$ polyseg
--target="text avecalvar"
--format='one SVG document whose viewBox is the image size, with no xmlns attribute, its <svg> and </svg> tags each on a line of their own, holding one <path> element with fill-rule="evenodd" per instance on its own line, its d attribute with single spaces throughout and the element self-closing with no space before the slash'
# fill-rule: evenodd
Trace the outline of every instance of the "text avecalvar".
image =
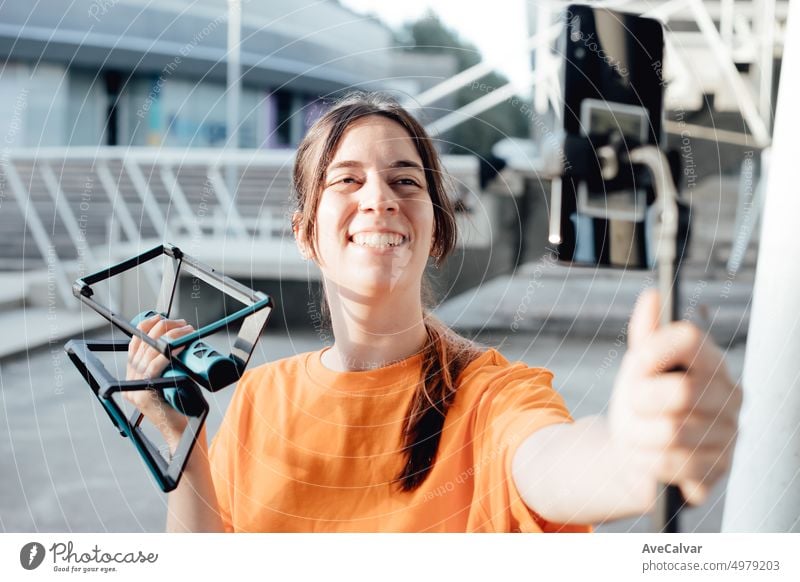
<svg viewBox="0 0 800 582">
<path fill-rule="evenodd" d="M 651 545 L 645 543 L 642 550 L 642 554 L 651 553 L 656 553 L 660 554 L 664 553 L 671 554 L 684 554 L 688 553 L 695 554 L 699 554 L 702 548 L 702 545 L 692 545 L 680 543 L 678 544 L 673 544 Z"/>
</svg>

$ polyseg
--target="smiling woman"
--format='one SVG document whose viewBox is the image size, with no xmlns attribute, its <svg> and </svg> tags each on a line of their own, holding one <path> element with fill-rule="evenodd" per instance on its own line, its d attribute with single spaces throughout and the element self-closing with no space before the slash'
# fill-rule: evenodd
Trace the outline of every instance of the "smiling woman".
<svg viewBox="0 0 800 582">
<path fill-rule="evenodd" d="M 295 223 L 302 253 L 315 258 L 323 271 L 326 284 L 346 284 L 350 290 L 365 296 L 379 297 L 378 291 L 416 296 L 419 304 L 421 278 L 433 246 L 435 221 L 434 204 L 428 192 L 423 162 L 406 130 L 396 122 L 384 116 L 370 115 L 351 122 L 319 183 L 303 185 L 298 181 L 298 192 L 304 190 L 314 192 L 307 201 L 300 198 Z M 295 167 L 302 167 L 311 153 L 309 148 L 300 147 Z M 450 205 L 445 194 L 437 203 Z M 329 289 L 329 297 L 336 297 L 337 290 Z M 448 222 L 445 228 L 454 229 Z M 442 216 L 440 222 L 448 221 Z"/>
<path fill-rule="evenodd" d="M 455 395 L 454 380 L 479 353 L 478 348 L 449 332 L 423 309 L 423 276 L 429 257 L 441 262 L 453 249 L 456 241 L 455 219 L 438 156 L 420 124 L 394 102 L 380 95 L 356 95 L 341 102 L 316 124 L 298 150 L 294 171 L 298 210 L 292 220 L 302 254 L 316 259 L 321 268 L 336 341 L 332 349 L 322 352 L 321 363 L 332 370 L 345 371 L 371 369 L 403 360 L 421 351 L 424 356 L 420 382 L 403 423 L 402 449 L 406 458 L 399 482 L 408 491 L 423 481 L 435 456 L 443 421 Z"/>
<path fill-rule="evenodd" d="M 170 494 L 168 528 L 173 531 L 588 531 L 590 523 L 644 512 L 654 503 L 658 481 L 680 483 L 689 501 L 699 501 L 728 464 L 741 394 L 728 377 L 719 352 L 693 327 L 681 323 L 656 332 L 657 300 L 651 293 L 640 302 L 629 329 L 639 348 L 626 354 L 608 417 L 589 417 L 573 423 L 546 370 L 507 361 L 497 350 L 483 348 L 449 330 L 425 309 L 424 271 L 429 261 L 442 262 L 454 248 L 456 237 L 454 214 L 435 147 L 419 123 L 395 102 L 381 95 L 356 93 L 335 105 L 312 128 L 298 150 L 293 174 L 297 208 L 291 223 L 303 256 L 319 264 L 334 337 L 333 346 L 252 368 L 241 379 L 219 431 L 209 449 L 201 434 L 178 488 Z M 173 450 L 186 422 L 176 412 L 163 413 L 164 402 L 155 394 L 127 393 L 148 418 L 161 418 L 159 427 Z M 129 379 L 159 374 L 167 362 L 134 337 L 129 354 Z M 182 322 L 152 319 L 139 326 L 152 337 L 184 335 L 190 331 Z M 664 372 L 681 367 L 688 373 Z"/>
</svg>

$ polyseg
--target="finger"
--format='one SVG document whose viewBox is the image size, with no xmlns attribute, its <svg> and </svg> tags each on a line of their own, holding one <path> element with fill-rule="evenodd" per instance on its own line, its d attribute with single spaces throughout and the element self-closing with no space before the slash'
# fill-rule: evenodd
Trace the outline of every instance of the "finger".
<svg viewBox="0 0 800 582">
<path fill-rule="evenodd" d="M 631 394 L 632 404 L 635 411 L 645 416 L 666 415 L 690 410 L 696 405 L 695 396 L 691 377 L 685 372 L 672 372 L 649 378 L 638 386 Z"/>
<path fill-rule="evenodd" d="M 137 336 L 134 336 L 135 342 L 135 350 L 131 348 L 130 360 L 134 369 L 138 370 L 142 358 L 149 348 L 148 344 L 143 340 Z M 142 321 L 137 327 L 137 328 L 146 335 L 150 334 L 151 331 L 165 319 L 161 314 L 156 314 Z"/>
<path fill-rule="evenodd" d="M 161 335 L 157 330 L 168 328 L 175 322 L 178 321 L 185 323 L 185 320 L 172 320 L 167 318 L 160 314 L 157 314 L 141 322 L 137 327 L 141 331 L 146 335 L 153 337 L 157 337 Z"/>
<path fill-rule="evenodd" d="M 194 327 L 190 324 L 186 324 L 184 320 L 178 320 L 183 322 L 185 325 L 180 325 L 172 328 L 167 332 L 163 335 L 173 340 L 176 340 L 195 331 Z M 184 349 L 185 345 L 184 347 L 178 349 Z"/>
<path fill-rule="evenodd" d="M 141 321 L 136 327 L 141 331 L 146 334 L 150 332 L 155 325 L 157 325 L 161 321 L 167 320 L 164 316 L 158 313 L 157 313 Z"/>
<path fill-rule="evenodd" d="M 729 462 L 721 461 L 697 471 L 696 475 L 686 477 L 682 477 L 681 481 L 677 483 L 685 500 L 692 505 L 699 505 L 705 502 L 716 484 L 725 476 L 729 469 Z"/>
<path fill-rule="evenodd" d="M 175 339 L 191 330 L 191 325 L 185 325 L 185 320 L 165 320 L 153 327 L 148 336 L 155 340 L 161 339 L 166 340 Z M 160 351 L 146 344 L 146 348 L 142 351 L 146 354 L 141 364 L 146 366 L 154 360 L 167 361 L 166 357 L 162 355 Z M 180 335 L 175 334 L 180 330 Z"/>
<path fill-rule="evenodd" d="M 708 336 L 696 326 L 688 322 L 683 321 L 673 323 L 657 330 L 645 341 L 637 346 L 634 355 L 637 361 L 637 366 L 642 373 L 649 375 L 657 375 L 673 369 L 693 370 L 710 376 L 725 368 L 722 353 Z"/>
<path fill-rule="evenodd" d="M 741 404 L 741 391 L 738 386 L 728 382 L 723 378 L 697 378 L 699 374 L 686 372 L 670 372 L 651 378 L 639 385 L 632 395 L 632 403 L 635 411 L 645 416 L 698 414 L 707 416 L 736 417 Z"/>
<path fill-rule="evenodd" d="M 712 481 L 704 481 L 688 480 L 680 484 L 681 493 L 687 504 L 694 506 L 699 506 L 706 502 L 713 486 L 715 479 Z"/>
<path fill-rule="evenodd" d="M 169 360 L 162 354 L 155 352 L 159 354 L 149 361 L 144 371 L 145 377 L 150 378 L 160 377 L 165 368 L 169 365 Z M 162 337 L 170 339 L 176 339 L 191 332 L 192 328 L 189 324 L 179 328 L 174 328 L 164 333 Z M 181 347 L 173 352 L 174 356 L 178 354 L 185 348 Z"/>
<path fill-rule="evenodd" d="M 683 452 L 675 452 L 662 455 L 657 464 L 656 475 L 662 482 L 681 486 L 685 484 L 702 484 L 709 488 L 723 475 L 728 471 L 730 464 L 730 454 L 726 453 L 701 451 L 690 454 Z"/>
<path fill-rule="evenodd" d="M 658 292 L 654 289 L 647 289 L 639 297 L 636 304 L 628 326 L 628 344 L 633 347 L 640 345 L 655 332 L 659 324 L 660 305 Z"/>
<path fill-rule="evenodd" d="M 134 334 L 129 341 L 128 352 L 128 360 L 131 361 L 133 354 L 135 354 L 138 349 L 139 345 L 141 341 L 139 337 Z"/>
<path fill-rule="evenodd" d="M 159 351 L 148 344 L 144 341 L 142 341 L 133 359 L 133 364 L 135 368 L 141 370 L 147 367 L 150 361 L 160 355 Z M 147 332 L 147 336 L 154 340 L 157 340 L 168 331 L 177 327 L 181 327 L 186 324 L 185 320 L 171 320 L 162 318 L 154 323 Z"/>
<path fill-rule="evenodd" d="M 140 347 L 142 342 L 139 336 L 133 334 L 129 343 L 128 354 L 128 363 L 132 362 Z M 147 333 L 160 318 L 160 314 L 156 314 L 140 322 L 136 327 L 140 331 Z"/>
<path fill-rule="evenodd" d="M 183 326 L 174 328 L 165 333 L 164 337 L 170 340 L 176 340 L 195 331 L 193 326 L 190 324 L 188 324 Z M 172 356 L 176 356 L 186 349 L 186 346 L 182 346 L 172 350 Z"/>
<path fill-rule="evenodd" d="M 687 418 L 668 416 L 636 419 L 629 427 L 629 441 L 632 447 L 652 453 L 682 451 L 692 453 L 699 451 L 714 453 L 724 451 L 736 438 L 736 422 L 699 415 L 694 415 Z"/>
</svg>

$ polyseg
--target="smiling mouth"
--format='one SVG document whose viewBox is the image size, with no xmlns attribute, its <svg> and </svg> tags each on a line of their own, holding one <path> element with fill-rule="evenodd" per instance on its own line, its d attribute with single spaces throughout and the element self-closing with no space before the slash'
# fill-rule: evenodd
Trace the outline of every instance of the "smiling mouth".
<svg viewBox="0 0 800 582">
<path fill-rule="evenodd" d="M 349 238 L 349 241 L 359 246 L 363 247 L 381 249 L 397 247 L 405 243 L 408 239 L 403 235 L 395 233 L 356 233 Z"/>
</svg>

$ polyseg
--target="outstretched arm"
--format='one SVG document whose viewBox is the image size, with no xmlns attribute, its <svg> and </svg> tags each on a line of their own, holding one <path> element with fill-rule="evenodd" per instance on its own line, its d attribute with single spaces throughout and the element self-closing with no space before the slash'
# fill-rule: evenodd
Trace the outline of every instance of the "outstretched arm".
<svg viewBox="0 0 800 582">
<path fill-rule="evenodd" d="M 649 512 L 655 502 L 659 482 L 678 485 L 687 501 L 692 504 L 702 503 L 712 486 L 729 469 L 735 441 L 742 396 L 741 389 L 729 378 L 721 351 L 697 327 L 682 321 L 658 330 L 658 295 L 648 291 L 638 302 L 629 326 L 630 349 L 626 354 L 615 384 L 608 417 L 588 417 L 571 424 L 549 426 L 534 433 L 519 446 L 513 457 L 513 479 L 525 503 L 546 519 L 558 523 L 593 523 Z"/>
</svg>

